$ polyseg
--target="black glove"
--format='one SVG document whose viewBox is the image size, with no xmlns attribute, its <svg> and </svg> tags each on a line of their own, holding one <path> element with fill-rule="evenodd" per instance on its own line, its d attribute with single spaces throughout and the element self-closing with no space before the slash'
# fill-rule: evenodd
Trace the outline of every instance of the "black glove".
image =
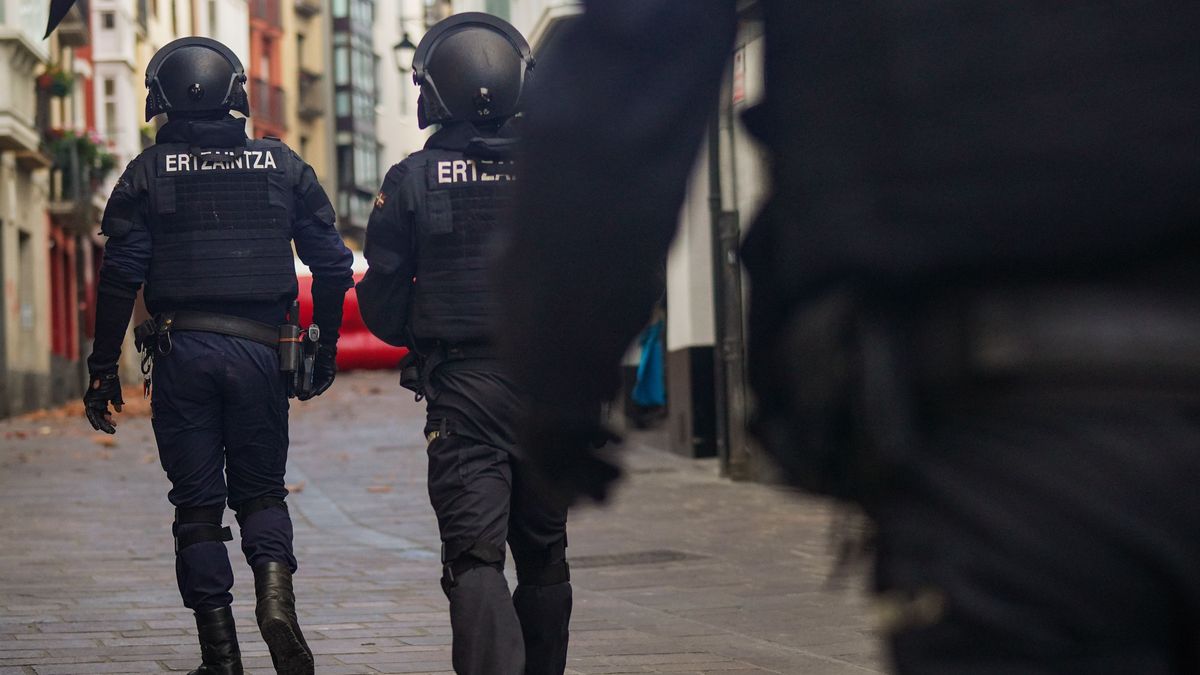
<svg viewBox="0 0 1200 675">
<path fill-rule="evenodd" d="M 108 408 L 110 401 L 117 413 L 122 411 L 123 402 L 119 377 L 115 369 L 110 371 L 93 373 L 89 375 L 89 386 L 83 397 L 86 415 L 94 429 L 110 434 L 114 434 L 116 430 L 111 413 Z"/>
<path fill-rule="evenodd" d="M 308 394 L 300 394 L 296 397 L 301 401 L 305 401 L 322 394 L 331 386 L 336 376 L 337 369 L 336 364 L 336 347 L 321 344 L 314 359 L 313 366 L 313 388 Z"/>
</svg>

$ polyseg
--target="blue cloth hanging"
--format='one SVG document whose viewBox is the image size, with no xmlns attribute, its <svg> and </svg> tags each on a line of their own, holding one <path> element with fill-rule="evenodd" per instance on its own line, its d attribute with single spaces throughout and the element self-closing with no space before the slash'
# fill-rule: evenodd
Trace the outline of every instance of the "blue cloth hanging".
<svg viewBox="0 0 1200 675">
<path fill-rule="evenodd" d="M 665 357 L 662 336 L 665 322 L 659 320 L 645 329 L 641 337 L 641 353 L 636 382 L 632 392 L 632 401 L 643 408 L 666 406 L 665 373 Z"/>
</svg>

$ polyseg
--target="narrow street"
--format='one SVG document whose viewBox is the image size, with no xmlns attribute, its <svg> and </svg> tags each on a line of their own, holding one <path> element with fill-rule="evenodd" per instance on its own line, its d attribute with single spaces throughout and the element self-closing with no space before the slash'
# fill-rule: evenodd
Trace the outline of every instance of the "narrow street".
<svg viewBox="0 0 1200 675">
<path fill-rule="evenodd" d="M 631 442 L 626 458 L 632 474 L 609 508 L 582 508 L 572 515 L 569 552 L 576 591 L 568 673 L 769 673 L 840 675 L 883 672 L 874 634 L 868 628 L 860 578 L 829 588 L 828 508 L 772 487 L 720 480 L 714 461 L 690 461 L 651 448 L 653 436 Z M 77 408 L 0 421 L 0 675 L 185 672 L 199 663 L 192 617 L 180 603 L 175 585 L 166 478 L 157 462 L 146 404 L 130 402 L 115 439 L 93 433 Z M 296 580 L 301 620 L 322 674 L 450 673 L 449 627 L 445 599 L 439 587 L 438 536 L 424 486 L 423 407 L 396 386 L 392 372 L 342 375 L 330 393 L 309 403 L 293 403 L 289 484 L 300 568 Z M 270 660 L 254 624 L 252 579 L 235 542 L 229 547 L 237 577 L 235 611 L 248 673 L 271 673 Z"/>
</svg>

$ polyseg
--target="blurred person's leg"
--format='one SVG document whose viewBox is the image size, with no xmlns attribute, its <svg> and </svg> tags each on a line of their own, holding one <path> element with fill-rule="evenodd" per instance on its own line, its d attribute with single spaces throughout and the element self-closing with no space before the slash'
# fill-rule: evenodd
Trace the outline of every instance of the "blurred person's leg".
<svg viewBox="0 0 1200 675">
<path fill-rule="evenodd" d="M 934 422 L 931 444 L 880 508 L 877 577 L 882 609 L 890 620 L 892 651 L 899 674 L 1019 673 L 1160 674 L 1196 672 L 1195 643 L 1200 633 L 1200 492 L 1195 486 L 1200 473 L 1200 405 L 1125 397 L 1092 403 L 1066 392 L 1060 397 L 1030 395 L 943 410 Z"/>
<path fill-rule="evenodd" d="M 525 475 L 529 468 L 519 461 L 513 463 L 513 490 L 508 539 L 516 567 L 518 583 L 513 595 L 513 603 L 520 621 L 525 646 L 527 675 L 562 675 L 566 665 L 570 618 L 572 610 L 572 590 L 566 554 L 567 540 L 566 532 L 567 508 L 554 506 L 535 491 L 535 483 Z"/>
<path fill-rule="evenodd" d="M 503 571 L 512 484 L 512 472 L 507 452 L 454 432 L 454 424 L 431 417 L 426 428 L 428 447 L 428 486 L 431 503 L 437 517 L 442 544 L 442 587 L 449 601 L 453 638 L 452 659 L 455 672 L 463 675 L 518 675 L 524 671 L 525 656 L 520 625 Z"/>
</svg>

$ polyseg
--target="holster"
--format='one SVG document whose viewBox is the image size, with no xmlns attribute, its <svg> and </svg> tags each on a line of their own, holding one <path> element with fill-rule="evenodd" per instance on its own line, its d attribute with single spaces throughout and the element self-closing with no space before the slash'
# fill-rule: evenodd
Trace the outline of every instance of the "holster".
<svg viewBox="0 0 1200 675">
<path fill-rule="evenodd" d="M 414 392 L 416 400 L 437 399 L 437 391 L 434 383 L 434 376 L 438 369 L 444 367 L 458 367 L 472 360 L 496 358 L 496 352 L 491 346 L 479 344 L 448 344 L 440 342 L 433 342 L 424 346 L 419 350 L 410 347 L 409 353 L 400 361 L 401 378 L 400 383 L 402 387 Z"/>
<path fill-rule="evenodd" d="M 413 392 L 418 402 L 425 397 L 424 379 L 422 375 L 424 360 L 415 350 L 410 350 L 400 362 L 400 386 Z"/>
<path fill-rule="evenodd" d="M 433 377 L 436 370 L 448 360 L 446 350 L 439 344 L 421 351 L 411 348 L 400 364 L 401 372 L 401 386 L 414 392 L 414 400 L 419 402 L 423 399 L 437 399 L 437 390 L 433 383 Z"/>
<path fill-rule="evenodd" d="M 170 330 L 173 319 L 171 314 L 160 314 L 146 320 L 134 328 L 135 349 L 141 354 L 140 368 L 143 376 L 143 386 L 144 396 L 148 398 L 151 394 L 154 359 L 158 356 L 166 356 L 171 350 L 172 345 L 170 335 Z"/>
<path fill-rule="evenodd" d="M 134 330 L 135 350 L 140 353 L 145 351 L 154 347 L 157 341 L 157 324 L 154 318 L 150 318 L 136 326 Z"/>
</svg>

